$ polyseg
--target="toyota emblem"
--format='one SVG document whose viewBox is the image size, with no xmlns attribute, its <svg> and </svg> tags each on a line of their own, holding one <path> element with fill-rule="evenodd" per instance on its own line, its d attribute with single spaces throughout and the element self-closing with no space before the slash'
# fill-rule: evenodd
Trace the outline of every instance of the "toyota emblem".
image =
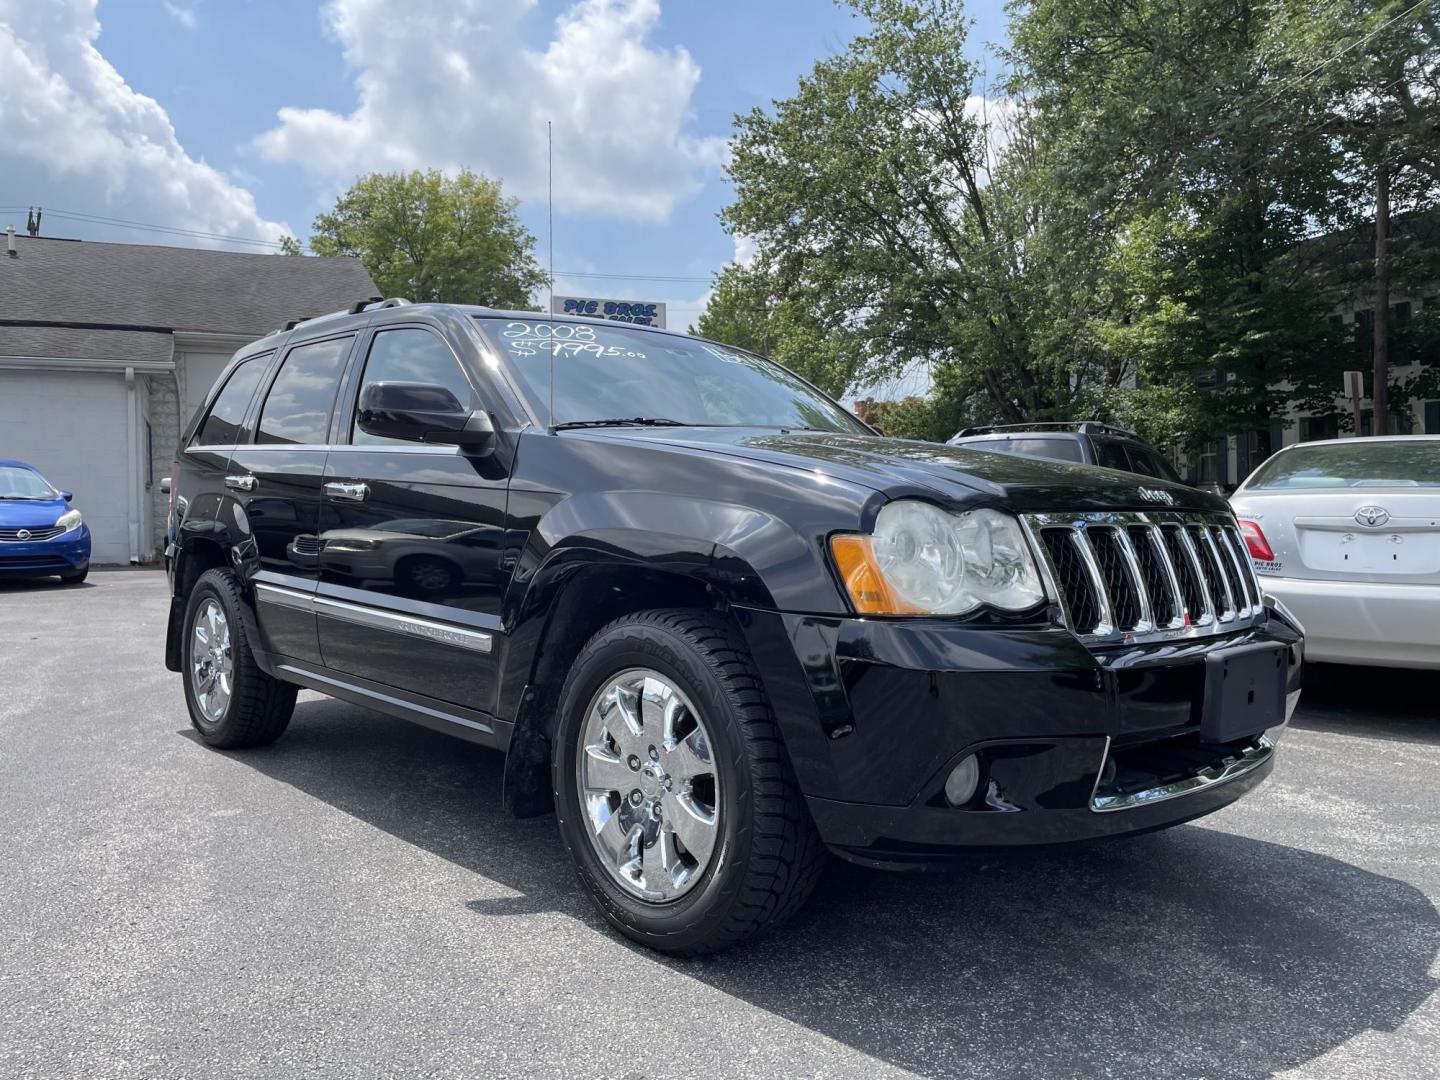
<svg viewBox="0 0 1440 1080">
<path fill-rule="evenodd" d="M 1387 523 L 1391 517 L 1389 511 L 1379 506 L 1363 506 L 1355 513 L 1354 518 L 1358 524 L 1368 527 L 1380 527 Z"/>
<path fill-rule="evenodd" d="M 29 529 L 22 528 L 17 531 L 16 536 L 18 540 L 23 541 L 30 539 L 33 534 Z"/>
</svg>

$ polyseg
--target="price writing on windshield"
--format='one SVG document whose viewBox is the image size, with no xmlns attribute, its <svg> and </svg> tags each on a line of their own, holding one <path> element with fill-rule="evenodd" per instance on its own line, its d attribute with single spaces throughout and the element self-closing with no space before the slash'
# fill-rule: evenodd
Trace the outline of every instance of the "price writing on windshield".
<svg viewBox="0 0 1440 1080">
<path fill-rule="evenodd" d="M 641 351 L 605 344 L 597 340 L 595 327 L 563 323 L 533 323 L 513 321 L 506 323 L 502 336 L 507 339 L 507 348 L 516 356 L 532 356 L 542 353 L 549 353 L 557 357 L 593 356 L 604 357 L 647 358 L 647 354 Z"/>
</svg>

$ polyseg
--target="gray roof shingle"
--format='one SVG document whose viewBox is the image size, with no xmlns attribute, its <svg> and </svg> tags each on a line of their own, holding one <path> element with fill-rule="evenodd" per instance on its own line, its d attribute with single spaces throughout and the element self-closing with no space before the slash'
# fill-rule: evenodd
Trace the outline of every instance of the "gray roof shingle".
<svg viewBox="0 0 1440 1080">
<path fill-rule="evenodd" d="M 172 356 L 172 335 L 168 333 L 118 330 L 100 330 L 6 325 L 0 324 L 0 357 L 74 358 L 108 360 L 150 360 L 169 361 Z"/>
<path fill-rule="evenodd" d="M 261 336 L 295 317 L 335 311 L 378 292 L 359 260 L 65 240 L 16 236 L 17 258 L 0 253 L 0 321 L 79 322 Z"/>
</svg>

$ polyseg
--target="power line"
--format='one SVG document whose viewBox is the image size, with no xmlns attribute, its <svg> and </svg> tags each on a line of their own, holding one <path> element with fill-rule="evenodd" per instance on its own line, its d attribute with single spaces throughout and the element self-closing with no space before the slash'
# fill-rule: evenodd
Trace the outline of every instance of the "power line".
<svg viewBox="0 0 1440 1080">
<path fill-rule="evenodd" d="M 58 218 L 85 223 L 108 225 L 172 235 L 248 244 L 278 248 L 281 242 L 277 241 L 201 230 L 134 221 L 46 206 L 45 214 Z M 0 212 L 18 212 L 27 208 L 19 206 L 0 207 Z"/>
<path fill-rule="evenodd" d="M 709 276 L 690 276 L 639 274 L 629 274 L 594 272 L 554 271 L 555 276 L 619 280 L 636 280 L 678 282 L 709 283 L 714 279 Z"/>
</svg>

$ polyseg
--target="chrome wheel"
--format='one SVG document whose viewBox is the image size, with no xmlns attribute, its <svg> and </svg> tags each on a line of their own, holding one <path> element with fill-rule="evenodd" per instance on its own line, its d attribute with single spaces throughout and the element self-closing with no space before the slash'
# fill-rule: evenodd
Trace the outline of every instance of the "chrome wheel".
<svg viewBox="0 0 1440 1080">
<path fill-rule="evenodd" d="M 577 780 L 586 833 L 606 870 L 630 894 L 653 903 L 670 902 L 684 895 L 700 880 L 711 860 L 718 841 L 720 786 L 709 733 L 687 697 L 667 678 L 650 669 L 630 669 L 615 676 L 593 697 L 585 716 L 577 759 Z"/>
<path fill-rule="evenodd" d="M 213 723 L 219 722 L 225 716 L 232 694 L 234 665 L 230 627 L 223 609 L 216 600 L 207 598 L 197 611 L 192 629 L 190 676 L 194 697 L 206 719 Z"/>
</svg>

